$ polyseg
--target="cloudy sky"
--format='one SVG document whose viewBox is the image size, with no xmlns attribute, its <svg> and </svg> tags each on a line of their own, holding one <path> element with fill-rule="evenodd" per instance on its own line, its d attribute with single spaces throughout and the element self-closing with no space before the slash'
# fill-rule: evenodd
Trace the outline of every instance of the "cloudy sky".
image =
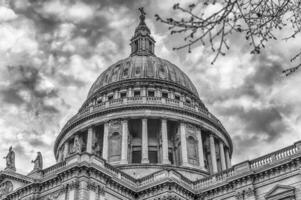
<svg viewBox="0 0 301 200">
<path fill-rule="evenodd" d="M 198 89 L 200 96 L 210 111 L 218 117 L 231 135 L 234 145 L 233 163 L 238 163 L 292 144 L 301 138 L 301 95 L 300 91 L 301 79 L 301 71 L 287 78 L 281 76 L 281 70 L 290 66 L 289 60 L 300 47 L 301 38 L 297 38 L 293 41 L 285 42 L 280 40 L 272 44 L 259 56 L 250 55 L 248 45 L 242 45 L 243 40 L 236 36 L 231 42 L 231 49 L 226 56 L 219 59 L 214 66 L 210 65 L 213 56 L 208 49 L 197 45 L 189 55 L 186 50 L 175 52 L 171 50 L 180 38 L 168 35 L 167 27 L 155 21 L 154 14 L 158 13 L 164 16 L 176 16 L 171 8 L 174 1 L 170 0 L 135 1 L 85 0 L 78 1 L 72 0 L 10 0 L 2 0 L 0 7 L 0 123 L 0 148 L 1 156 L 5 156 L 10 145 L 15 148 L 17 170 L 22 173 L 28 173 L 32 167 L 31 160 L 35 158 L 37 151 L 42 151 L 46 167 L 54 164 L 53 145 L 55 138 L 66 121 L 75 114 L 85 99 L 88 91 L 93 82 L 102 71 L 111 64 L 129 55 L 129 41 L 138 22 L 137 7 L 144 6 L 147 14 L 146 22 L 150 28 L 156 41 L 156 55 L 169 60 L 177 65 L 188 74 Z M 1 170 L 5 167 L 5 160 L 1 160 L 0 165 Z"/>
</svg>

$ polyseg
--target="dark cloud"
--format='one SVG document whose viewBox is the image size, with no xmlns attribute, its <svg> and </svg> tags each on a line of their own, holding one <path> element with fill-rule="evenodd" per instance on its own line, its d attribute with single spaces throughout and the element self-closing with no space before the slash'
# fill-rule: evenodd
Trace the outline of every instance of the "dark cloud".
<svg viewBox="0 0 301 200">
<path fill-rule="evenodd" d="M 13 0 L 11 4 L 12 9 L 17 13 L 32 21 L 35 25 L 36 29 L 39 33 L 38 36 L 41 49 L 51 54 L 69 57 L 75 53 L 75 52 L 68 52 L 68 50 L 58 49 L 56 50 L 50 49 L 51 41 L 57 41 L 57 32 L 62 24 L 71 24 L 75 26 L 70 33 L 71 38 L 64 42 L 70 43 L 73 39 L 80 38 L 85 38 L 88 42 L 88 44 L 80 48 L 76 49 L 76 53 L 87 58 L 95 54 L 95 47 L 104 39 L 113 41 L 117 46 L 118 51 L 121 52 L 125 50 L 125 42 L 122 36 L 122 28 L 118 29 L 113 29 L 108 25 L 113 21 L 102 14 L 109 9 L 115 9 L 118 13 L 118 9 L 125 6 L 134 10 L 136 4 L 145 4 L 138 1 L 98 1 L 94 0 L 88 1 L 58 1 L 62 4 L 66 5 L 66 7 L 70 7 L 80 2 L 94 9 L 94 13 L 92 17 L 87 20 L 74 20 L 62 17 L 66 13 L 58 13 L 54 12 L 50 14 L 44 11 L 44 5 L 52 1 L 37 0 L 26 1 L 23 4 L 16 0 Z M 135 12 L 125 12 L 126 17 L 137 15 Z M 47 41 L 43 41 L 45 33 L 47 36 Z M 49 40 L 49 34 L 53 38 Z"/>
<path fill-rule="evenodd" d="M 248 75 L 243 79 L 243 83 L 235 87 L 228 89 L 220 89 L 215 87 L 217 86 L 206 87 L 204 97 L 205 103 L 209 108 L 211 107 L 215 110 L 215 114 L 226 121 L 230 117 L 239 124 L 232 126 L 225 123 L 226 127 L 230 127 L 229 132 L 231 136 L 231 132 L 236 132 L 236 134 L 233 138 L 234 143 L 240 151 L 244 152 L 244 149 L 250 148 L 261 142 L 272 143 L 281 137 L 282 133 L 288 131 L 289 128 L 282 117 L 284 112 L 287 116 L 293 111 L 290 105 L 277 104 L 275 100 L 267 98 L 269 97 L 274 89 L 281 84 L 281 74 L 282 66 L 281 62 L 271 59 L 268 55 L 263 53 L 262 55 L 257 56 L 253 56 L 250 66 L 238 66 L 244 68 L 250 67 L 254 68 L 255 72 Z M 239 103 L 241 97 L 255 103 L 257 106 L 245 105 Z M 239 130 L 231 130 L 235 127 L 239 127 Z M 237 102 L 237 104 L 233 104 L 228 102 Z M 240 133 L 238 135 L 236 131 Z"/>
<path fill-rule="evenodd" d="M 20 66 L 10 66 L 6 69 L 8 69 L 7 74 L 9 78 L 9 83 L 6 87 L 1 89 L 0 92 L 3 102 L 9 104 L 20 106 L 25 105 L 27 111 L 33 110 L 36 112 L 58 113 L 58 110 L 54 107 L 46 104 L 45 101 L 48 99 L 58 98 L 57 92 L 58 93 L 57 89 L 44 89 L 41 87 L 42 81 L 42 77 L 40 72 L 37 68 L 29 66 L 24 66 L 20 65 Z"/>
<path fill-rule="evenodd" d="M 31 139 L 28 141 L 30 145 L 32 145 L 34 147 L 44 147 L 42 148 L 47 147 L 48 147 L 47 143 L 45 143 L 42 139 L 34 138 L 35 139 Z"/>
<path fill-rule="evenodd" d="M 247 132 L 245 133 L 257 135 L 252 139 L 255 140 L 257 139 L 264 140 L 267 142 L 271 142 L 280 137 L 281 133 L 285 132 L 288 128 L 282 117 L 278 107 L 276 106 L 272 106 L 265 108 L 251 108 L 247 110 L 245 108 L 237 106 L 231 106 L 233 107 L 220 109 L 220 114 L 223 116 L 231 116 L 237 118 L 237 123 L 241 123 L 242 128 Z M 244 135 L 243 137 L 247 138 L 250 135 Z"/>
</svg>

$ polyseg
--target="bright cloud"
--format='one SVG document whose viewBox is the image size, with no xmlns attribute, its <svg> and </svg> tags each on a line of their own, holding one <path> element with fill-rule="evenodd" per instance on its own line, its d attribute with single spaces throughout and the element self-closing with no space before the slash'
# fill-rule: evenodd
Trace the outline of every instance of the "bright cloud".
<svg viewBox="0 0 301 200">
<path fill-rule="evenodd" d="M 119 1 L 119 5 L 114 1 L 80 1 L 54 0 L 44 1 L 12 0 L 10 4 L 0 6 L 0 97 L 1 109 L 0 127 L 2 131 L 0 135 L 0 150 L 4 156 L 10 144 L 14 146 L 17 154 L 17 169 L 23 173 L 28 173 L 32 167 L 30 160 L 34 158 L 37 151 L 41 151 L 44 155 L 46 167 L 54 163 L 53 148 L 54 139 L 66 121 L 75 114 L 85 99 L 90 87 L 99 74 L 110 65 L 129 55 L 129 41 L 138 22 L 137 11 L 138 7 L 144 6 L 147 14 L 147 22 L 156 41 L 156 54 L 178 65 L 194 82 L 199 91 L 200 97 L 211 112 L 221 120 L 231 136 L 235 147 L 233 158 L 234 162 L 239 162 L 247 158 L 251 159 L 257 156 L 291 144 L 295 141 L 301 139 L 299 131 L 301 127 L 301 107 L 300 80 L 301 71 L 288 78 L 281 77 L 281 70 L 290 66 L 289 59 L 299 47 L 301 37 L 292 42 L 277 41 L 259 56 L 249 55 L 248 46 L 243 44 L 243 38 L 232 38 L 231 49 L 225 57 L 220 57 L 214 66 L 210 64 L 214 55 L 206 48 L 202 46 L 196 46 L 190 54 L 185 50 L 179 51 L 172 51 L 172 47 L 181 44 L 183 38 L 179 36 L 170 36 L 166 27 L 154 20 L 154 14 L 165 16 L 177 14 L 171 9 L 175 1 L 157 1 L 156 3 L 148 1 Z M 186 5 L 193 1 L 180 1 Z M 4 162 L 0 162 L 0 167 L 4 168 Z M 212 6 L 212 11 L 219 8 Z"/>
</svg>

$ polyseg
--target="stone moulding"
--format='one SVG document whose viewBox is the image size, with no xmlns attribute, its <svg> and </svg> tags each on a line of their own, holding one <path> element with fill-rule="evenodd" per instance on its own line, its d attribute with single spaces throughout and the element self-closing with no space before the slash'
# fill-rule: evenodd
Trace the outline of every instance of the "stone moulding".
<svg viewBox="0 0 301 200">
<path fill-rule="evenodd" d="M 149 192 L 156 194 L 169 187 L 174 187 L 177 193 L 181 196 L 185 196 L 189 199 L 205 197 L 211 198 L 226 195 L 232 194 L 251 196 L 256 194 L 253 187 L 257 179 L 261 181 L 266 178 L 270 178 L 279 174 L 289 173 L 298 170 L 301 165 L 301 154 L 300 141 L 291 146 L 272 153 L 267 155 L 278 155 L 279 152 L 288 151 L 292 152 L 291 149 L 296 148 L 293 154 L 284 153 L 287 156 L 276 159 L 271 163 L 268 163 L 259 167 L 255 167 L 251 164 L 260 160 L 259 158 L 252 161 L 248 161 L 235 165 L 231 168 L 220 173 L 195 181 L 191 181 L 178 173 L 172 169 L 160 171 L 139 179 L 135 179 L 116 168 L 110 165 L 103 160 L 92 155 L 86 153 L 70 156 L 65 163 L 58 163 L 57 166 L 43 170 L 49 173 L 43 173 L 43 177 L 27 184 L 23 187 L 18 189 L 4 198 L 6 200 L 34 194 L 41 194 L 49 188 L 55 187 L 59 185 L 63 182 L 68 190 L 76 189 L 79 186 L 77 178 L 83 176 L 89 178 L 94 178 L 94 182 L 87 186 L 93 190 L 104 184 L 105 185 L 102 189 L 114 189 L 118 188 L 129 195 L 137 197 L 145 194 Z M 75 162 L 68 162 L 68 160 L 75 160 Z M 262 155 L 261 159 L 267 158 Z M 280 173 L 274 173 L 275 170 Z M 5 176 L 2 172 L 1 176 Z M 238 190 L 236 188 L 243 188 Z"/>
</svg>

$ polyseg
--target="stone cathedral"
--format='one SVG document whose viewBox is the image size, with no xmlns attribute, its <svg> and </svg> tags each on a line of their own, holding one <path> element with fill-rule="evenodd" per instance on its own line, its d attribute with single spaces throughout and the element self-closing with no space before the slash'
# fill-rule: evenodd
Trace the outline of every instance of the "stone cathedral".
<svg viewBox="0 0 301 200">
<path fill-rule="evenodd" d="M 197 90 L 187 75 L 179 68 L 170 62 L 159 57 L 155 53 L 155 41 L 151 35 L 151 31 L 145 23 L 145 14 L 141 8 L 140 21 L 130 41 L 131 52 L 129 57 L 119 61 L 107 68 L 94 82 L 85 101 L 77 113 L 65 125 L 55 140 L 54 153 L 57 163 L 50 167 L 43 169 L 42 153 L 38 153 L 34 162 L 34 168 L 27 176 L 16 172 L 14 149 L 10 148 L 6 158 L 6 168 L 0 172 L 0 199 L 7 200 L 167 200 L 301 200 L 301 141 L 279 150 L 252 160 L 247 160 L 232 166 L 231 159 L 233 148 L 231 137 L 217 118 L 208 110 L 199 97 Z"/>
</svg>

